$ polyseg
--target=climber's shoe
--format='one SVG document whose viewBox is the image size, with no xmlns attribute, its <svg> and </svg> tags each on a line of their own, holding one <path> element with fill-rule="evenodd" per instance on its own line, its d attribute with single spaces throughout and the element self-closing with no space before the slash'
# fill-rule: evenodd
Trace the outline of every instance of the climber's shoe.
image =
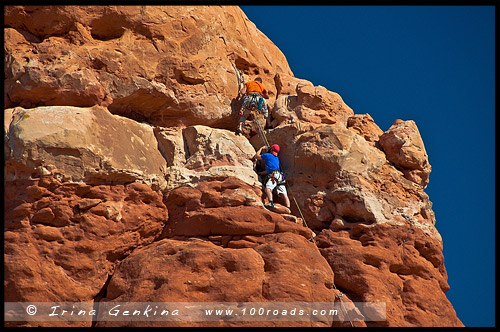
<svg viewBox="0 0 500 332">
<path fill-rule="evenodd" d="M 274 204 L 272 203 L 268 203 L 270 204 L 265 204 L 264 206 L 269 209 L 274 209 Z"/>
<path fill-rule="evenodd" d="M 239 129 L 237 129 L 235 132 L 236 135 L 239 135 L 243 132 Z"/>
</svg>

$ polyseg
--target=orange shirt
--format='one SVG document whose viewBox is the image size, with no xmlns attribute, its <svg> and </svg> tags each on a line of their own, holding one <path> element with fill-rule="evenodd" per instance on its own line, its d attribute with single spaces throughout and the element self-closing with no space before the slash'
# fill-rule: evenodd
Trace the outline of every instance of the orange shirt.
<svg viewBox="0 0 500 332">
<path fill-rule="evenodd" d="M 245 84 L 246 92 L 247 94 L 251 92 L 258 92 L 262 94 L 267 93 L 267 91 L 261 83 L 257 81 L 250 81 Z"/>
</svg>

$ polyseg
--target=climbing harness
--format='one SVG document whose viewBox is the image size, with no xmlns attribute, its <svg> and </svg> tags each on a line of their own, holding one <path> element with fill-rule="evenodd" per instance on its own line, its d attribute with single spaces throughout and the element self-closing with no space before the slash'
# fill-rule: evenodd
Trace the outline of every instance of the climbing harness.
<svg viewBox="0 0 500 332">
<path fill-rule="evenodd" d="M 259 92 L 250 92 L 245 98 L 241 108 L 242 109 L 241 113 L 245 108 L 252 111 L 256 109 L 262 113 L 262 109 L 266 107 L 265 104 L 264 100 Z"/>
<path fill-rule="evenodd" d="M 278 170 L 274 170 L 269 176 L 269 177 L 274 185 L 275 181 L 277 185 L 283 185 L 287 182 L 284 179 L 284 173 Z M 280 178 L 280 180 L 277 180 L 275 174 L 279 174 Z"/>
</svg>

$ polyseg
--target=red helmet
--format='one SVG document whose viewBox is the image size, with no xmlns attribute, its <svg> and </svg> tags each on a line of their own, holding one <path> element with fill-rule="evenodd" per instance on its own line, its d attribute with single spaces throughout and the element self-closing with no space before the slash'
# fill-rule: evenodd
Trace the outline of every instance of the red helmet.
<svg viewBox="0 0 500 332">
<path fill-rule="evenodd" d="M 275 144 L 271 146 L 271 151 L 273 155 L 277 156 L 278 152 L 279 154 L 280 149 L 279 145 Z"/>
</svg>

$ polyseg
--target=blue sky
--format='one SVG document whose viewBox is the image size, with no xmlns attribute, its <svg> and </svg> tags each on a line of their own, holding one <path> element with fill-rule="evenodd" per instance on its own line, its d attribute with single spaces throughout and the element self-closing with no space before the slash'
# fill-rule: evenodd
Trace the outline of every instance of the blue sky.
<svg viewBox="0 0 500 332">
<path fill-rule="evenodd" d="M 432 167 L 429 185 L 425 191 L 429 194 L 437 220 L 436 226 L 443 238 L 445 263 L 451 288 L 447 295 L 465 326 L 495 326 L 495 212 L 494 131 L 495 13 L 495 6 L 240 6 L 251 21 L 278 46 L 285 55 L 295 76 L 339 93 L 356 114 L 369 113 L 382 130 L 386 131 L 396 119 L 414 120 L 422 136 Z"/>
</svg>

